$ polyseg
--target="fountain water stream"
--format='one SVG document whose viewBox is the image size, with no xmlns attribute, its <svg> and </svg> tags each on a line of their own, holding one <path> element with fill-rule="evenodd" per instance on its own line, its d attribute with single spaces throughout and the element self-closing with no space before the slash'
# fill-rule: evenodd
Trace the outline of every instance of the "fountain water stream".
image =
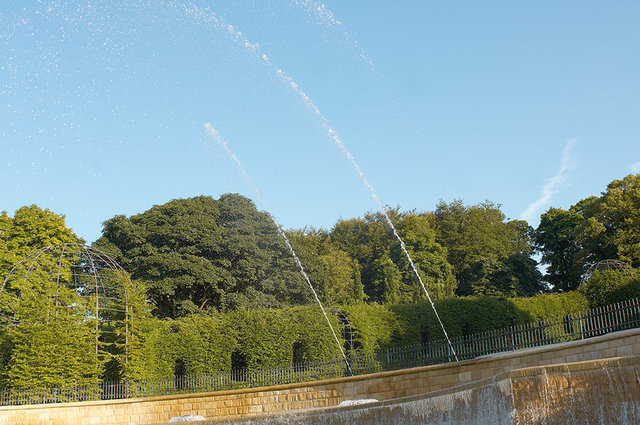
<svg viewBox="0 0 640 425">
<path fill-rule="evenodd" d="M 252 43 L 247 39 L 234 26 L 225 24 L 223 20 L 210 11 L 206 11 L 193 5 L 189 12 L 225 31 L 250 54 L 258 56 L 270 69 L 274 70 L 276 74 L 303 102 L 314 114 L 322 127 L 326 130 L 328 135 L 339 148 L 350 162 L 363 183 L 367 188 L 397 240 L 399 241 L 401 248 L 408 260 L 412 270 L 416 277 L 432 308 L 447 341 L 451 352 L 457 362 L 457 355 L 435 306 L 415 264 L 412 259 L 403 240 L 400 236 L 375 190 L 364 174 L 359 165 L 338 134 L 331 126 L 328 120 L 310 98 L 286 72 L 274 65 L 266 54 L 260 55 L 260 46 L 256 43 Z"/>
<path fill-rule="evenodd" d="M 240 160 L 230 149 L 226 140 L 223 140 L 219 133 L 214 129 L 210 123 L 205 123 L 204 126 L 207 135 L 218 143 L 220 147 L 226 151 L 237 165 L 243 176 L 249 184 L 254 194 L 271 219 L 278 229 L 280 235 L 283 239 L 302 275 L 313 294 L 315 299 L 321 310 L 330 328 L 334 338 L 344 360 L 350 375 L 354 375 L 351 366 L 333 327 L 329 319 L 326 311 L 319 298 L 303 265 L 282 228 L 277 221 L 267 206 L 260 193 L 253 181 L 246 171 Z"/>
<path fill-rule="evenodd" d="M 128 73 L 128 53 L 135 57 L 138 28 L 137 17 L 145 17 L 167 10 L 177 13 L 202 27 L 211 28 L 228 38 L 243 51 L 262 64 L 300 98 L 313 113 L 321 126 L 350 162 L 375 201 L 407 258 L 412 269 L 436 316 L 456 360 L 457 356 L 424 282 L 403 241 L 374 189 L 336 131 L 310 98 L 284 70 L 276 66 L 257 43 L 252 43 L 236 28 L 210 10 L 201 8 L 194 4 L 168 0 L 151 13 L 144 9 L 152 3 L 126 3 L 126 11 L 135 13 L 127 17 L 125 29 L 114 41 L 114 34 L 101 34 L 111 28 L 111 22 L 117 22 L 117 16 L 104 16 L 102 6 L 96 9 L 92 3 L 82 7 L 64 6 L 55 2 L 38 2 L 40 7 L 31 14 L 30 19 L 22 19 L 18 26 L 6 20 L 12 32 L 22 27 L 20 33 L 41 56 L 36 62 L 42 70 L 27 62 L 20 62 L 22 53 L 13 55 L 4 70 L 11 77 L 9 83 L 0 85 L 0 94 L 9 94 L 11 110 L 15 99 L 38 99 L 51 91 L 51 100 L 61 98 L 65 102 L 55 101 L 57 106 L 74 105 L 72 98 L 78 97 L 78 110 L 91 105 L 99 105 L 91 112 L 96 116 L 113 116 L 104 122 L 110 128 L 128 123 L 127 101 L 136 104 L 135 97 L 145 93 L 130 93 L 124 89 L 112 94 L 112 86 L 103 89 L 103 84 L 121 81 L 135 88 L 134 82 L 126 83 L 135 77 L 135 85 L 144 83 L 144 74 Z M 60 128 L 67 129 L 67 136 L 77 136 L 78 141 L 90 138 L 86 129 L 94 127 L 85 124 L 81 133 L 76 130 L 72 108 L 58 112 L 56 108 L 45 114 L 46 99 L 31 108 L 27 103 L 12 110 L 12 116 L 26 115 L 19 111 L 31 111 L 34 123 L 46 121 L 46 115 L 56 116 L 48 120 L 53 139 Z M 335 24 L 340 24 L 320 2 L 299 0 L 295 2 L 299 7 L 315 8 L 323 18 Z M 69 50 L 74 54 L 66 58 L 67 42 L 72 37 L 75 43 L 83 39 L 82 49 Z M 91 58 L 90 64 L 101 71 L 96 73 L 75 65 L 86 61 Z M 145 104 L 137 118 L 146 121 L 148 115 Z M 50 26 L 41 36 L 37 25 L 43 22 Z M 144 43 L 140 43 L 140 52 L 144 51 Z M 39 151 L 46 151 L 49 147 L 43 146 Z M 362 51 L 362 58 L 370 62 Z M 58 123 L 59 115 L 65 119 Z M 27 140 L 25 145 L 33 149 Z M 26 128 L 32 132 L 30 123 Z M 14 37 L 13 33 L 4 41 Z M 149 87 L 150 92 L 158 91 Z M 11 128 L 15 124 L 9 120 Z M 43 42 L 45 38 L 51 45 Z M 34 24 L 34 31 L 29 30 Z"/>
</svg>

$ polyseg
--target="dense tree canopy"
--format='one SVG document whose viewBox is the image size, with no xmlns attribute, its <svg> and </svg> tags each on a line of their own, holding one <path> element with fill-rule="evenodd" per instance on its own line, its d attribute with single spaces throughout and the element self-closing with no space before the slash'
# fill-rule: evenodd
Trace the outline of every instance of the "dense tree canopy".
<svg viewBox="0 0 640 425">
<path fill-rule="evenodd" d="M 227 194 L 218 200 L 203 196 L 172 201 L 131 217 L 117 216 L 104 223 L 103 236 L 96 242 L 97 246 L 109 253 L 136 279 L 140 279 L 146 284 L 149 297 L 155 309 L 155 314 L 161 317 L 175 317 L 212 308 L 222 310 L 244 306 L 275 307 L 308 302 L 310 296 L 274 223 L 267 214 L 258 211 L 250 200 L 239 195 Z"/>
<path fill-rule="evenodd" d="M 539 226 L 536 230 L 535 237 L 536 246 L 541 254 L 541 262 L 548 265 L 545 278 L 548 283 L 557 291 L 564 291 L 575 289 L 580 282 L 580 278 L 586 269 L 582 257 L 582 253 L 578 241 L 579 236 L 578 229 L 584 222 L 584 218 L 582 214 L 573 209 L 566 210 L 551 208 L 542 215 Z"/>
<path fill-rule="evenodd" d="M 440 202 L 433 214 L 438 242 L 448 250 L 447 259 L 452 266 L 458 282 L 457 294 L 461 295 L 482 294 L 531 295 L 544 289 L 539 275 L 535 271 L 536 264 L 534 260 L 526 261 L 532 250 L 531 229 L 524 220 L 511 220 L 507 221 L 499 206 L 488 201 L 477 205 L 466 206 L 458 199 L 450 203 Z"/>
<path fill-rule="evenodd" d="M 376 213 L 358 219 L 342 220 L 335 225 L 329 235 L 332 241 L 342 250 L 348 253 L 358 262 L 362 270 L 362 280 L 368 300 L 385 303 L 390 302 L 409 302 L 421 299 L 425 296 L 418 280 L 400 244 L 382 214 Z M 397 210 L 389 210 L 389 215 L 404 242 L 426 288 L 432 297 L 441 298 L 452 296 L 455 290 L 455 281 L 449 264 L 446 259 L 446 251 L 436 240 L 435 233 L 427 216 L 414 213 L 401 213 Z"/>
<path fill-rule="evenodd" d="M 626 176 L 621 180 L 615 180 L 611 182 L 596 204 L 590 218 L 597 223 L 593 236 L 606 247 L 611 247 L 617 257 L 635 267 L 640 267 L 640 174 Z"/>
<path fill-rule="evenodd" d="M 615 180 L 610 183 L 600 197 L 590 197 L 580 201 L 567 210 L 551 208 L 541 216 L 541 221 L 535 232 L 536 249 L 542 254 L 542 263 L 548 265 L 546 279 L 555 290 L 562 291 L 576 289 L 580 283 L 581 276 L 593 264 L 605 259 L 620 259 L 635 267 L 640 266 L 640 174 L 627 176 L 621 180 Z"/>
<path fill-rule="evenodd" d="M 35 205 L 23 207 L 17 210 L 12 219 L 5 210 L 0 212 L 0 279 L 3 280 L 12 268 L 23 258 L 39 249 L 50 245 L 64 243 L 82 243 L 81 239 L 74 234 L 72 230 L 66 227 L 64 216 L 58 215 L 47 209 L 42 209 Z"/>
<path fill-rule="evenodd" d="M 591 264 L 603 259 L 618 258 L 637 268 L 640 263 L 640 176 L 631 175 L 611 182 L 600 196 L 583 199 L 567 210 L 551 208 L 541 216 L 540 224 L 534 232 L 525 221 L 507 219 L 498 205 L 488 201 L 470 207 L 459 200 L 439 203 L 433 212 L 403 212 L 395 208 L 388 211 L 425 286 L 433 297 L 442 298 L 454 295 L 489 295 L 528 296 L 548 290 L 567 291 L 577 288 L 582 275 Z M 203 196 L 172 201 L 131 217 L 116 216 L 104 223 L 103 235 L 95 245 L 113 255 L 134 277 L 145 283 L 156 316 L 175 317 L 209 309 L 226 311 L 243 307 L 278 307 L 310 303 L 313 297 L 269 214 L 258 211 L 250 200 L 239 195 L 229 194 L 216 199 Z M 330 230 L 291 230 L 287 233 L 322 301 L 330 305 L 366 302 L 394 303 L 420 300 L 424 294 L 401 245 L 381 213 L 368 213 L 364 217 L 341 220 Z M 0 269 L 6 274 L 12 265 L 30 252 L 47 244 L 79 240 L 64 224 L 64 219 L 47 210 L 32 206 L 20 208 L 12 219 L 4 212 L 0 214 Z M 546 274 L 543 278 L 532 256 L 535 248 L 541 254 L 541 262 L 546 265 Z"/>
<path fill-rule="evenodd" d="M 365 295 L 360 275 L 360 267 L 357 261 L 353 259 L 344 251 L 331 241 L 329 235 L 326 231 L 313 229 L 305 230 L 299 231 L 289 231 L 287 234 L 295 251 L 300 258 L 304 268 L 323 303 L 330 305 L 358 303 L 364 301 Z"/>
</svg>

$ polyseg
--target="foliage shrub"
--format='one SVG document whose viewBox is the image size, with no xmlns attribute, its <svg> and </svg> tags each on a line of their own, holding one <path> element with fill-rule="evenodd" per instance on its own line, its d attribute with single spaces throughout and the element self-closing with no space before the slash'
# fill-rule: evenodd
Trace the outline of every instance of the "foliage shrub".
<svg viewBox="0 0 640 425">
<path fill-rule="evenodd" d="M 366 352 L 372 352 L 379 349 L 392 346 L 394 338 L 403 328 L 406 324 L 392 311 L 387 306 L 374 303 L 372 304 L 361 304 L 350 306 L 345 306 L 341 309 L 346 312 L 350 323 L 355 333 L 356 343 L 359 350 Z"/>
<path fill-rule="evenodd" d="M 175 347 L 171 333 L 172 321 L 149 317 L 138 321 L 131 338 L 129 353 L 129 360 L 125 371 L 124 378 L 131 381 L 162 379 L 173 376 L 176 356 Z"/>
<path fill-rule="evenodd" d="M 580 286 L 579 291 L 588 300 L 589 304 L 592 308 L 598 307 L 638 297 L 640 297 L 640 274 L 637 270 L 632 271 L 610 270 L 596 270 L 590 278 Z"/>
<path fill-rule="evenodd" d="M 286 317 L 290 324 L 290 334 L 293 342 L 291 346 L 292 352 L 292 359 L 296 362 L 308 362 L 341 356 L 341 354 L 334 337 L 320 308 L 316 305 L 296 307 L 286 310 Z M 340 323 L 336 315 L 327 310 L 328 318 L 341 344 L 343 343 Z M 298 350 L 293 357 L 293 344 L 297 344 Z"/>
<path fill-rule="evenodd" d="M 150 317 L 140 321 L 133 335 L 126 376 L 130 380 L 156 380 L 178 375 L 213 374 L 240 367 L 251 369 L 280 366 L 290 364 L 294 361 L 294 346 L 297 347 L 297 361 L 306 362 L 337 357 L 340 353 L 333 336 L 320 309 L 315 305 L 281 310 L 253 310 L 243 309 L 230 313 L 195 314 L 179 319 L 159 319 Z M 342 344 L 339 320 L 331 313 L 329 317 Z"/>
<path fill-rule="evenodd" d="M 524 323 L 528 322 L 555 318 L 562 317 L 566 315 L 584 311 L 589 309 L 589 303 L 587 298 L 581 293 L 577 291 L 570 291 L 556 294 L 539 294 L 533 297 L 521 298 L 511 298 L 510 300 L 520 312 L 519 323 Z"/>
<path fill-rule="evenodd" d="M 245 367 L 252 369 L 288 364 L 292 362 L 292 351 L 293 339 L 290 332 L 290 323 L 287 319 L 284 310 L 255 310 L 241 309 L 227 315 L 228 326 L 236 337 L 237 343 L 234 347 L 235 357 L 245 359 L 239 363 L 244 363 Z M 231 367 L 238 367 L 237 359 L 236 364 Z"/>
<path fill-rule="evenodd" d="M 534 297 L 522 298 L 512 298 L 481 296 L 458 297 L 433 301 L 449 337 L 460 337 L 535 321 L 559 317 L 589 309 L 588 298 L 576 291 L 558 294 L 541 294 Z M 411 304 L 379 305 L 375 304 L 344 307 L 355 330 L 362 351 L 370 352 L 378 349 L 421 344 L 444 339 L 444 334 L 429 302 L 425 301 Z"/>
<path fill-rule="evenodd" d="M 478 296 L 480 297 L 461 297 L 435 301 L 435 306 L 442 321 L 449 337 L 464 336 L 492 329 L 505 327 L 516 323 L 518 316 L 517 311 L 513 305 L 504 298 L 498 297 Z M 392 306 L 393 310 L 402 317 L 403 321 L 408 325 L 404 332 L 396 339 L 403 345 L 422 343 L 444 339 L 444 333 L 431 306 L 427 301 L 422 303 Z"/>
<path fill-rule="evenodd" d="M 70 321 L 61 320 L 35 324 L 31 323 L 18 325 L 7 330 L 7 342 L 10 347 L 10 359 L 6 371 L 6 381 L 2 384 L 15 388 L 31 388 L 54 387 L 68 388 L 79 384 L 81 385 L 97 383 L 100 372 L 103 366 L 95 354 L 95 334 L 89 326 L 78 326 Z"/>
<path fill-rule="evenodd" d="M 340 355 L 339 349 L 322 313 L 316 305 L 278 310 L 240 310 L 226 315 L 227 324 L 236 339 L 235 352 L 239 353 L 246 363 L 246 367 L 255 368 L 279 366 L 294 363 L 294 345 L 298 348 L 295 360 L 307 362 Z M 335 315 L 329 313 L 329 318 L 342 345 L 340 325 Z"/>
<path fill-rule="evenodd" d="M 370 352 L 382 348 L 400 347 L 444 339 L 444 334 L 429 302 L 425 301 L 419 303 L 388 305 L 373 304 L 344 307 L 355 330 L 362 351 Z M 439 315 L 450 337 L 462 336 L 508 326 L 518 323 L 520 316 L 515 306 L 507 298 L 483 296 L 479 297 L 463 297 L 438 300 L 434 302 Z"/>
<path fill-rule="evenodd" d="M 175 358 L 175 375 L 190 375 L 211 374 L 231 369 L 231 355 L 236 343 L 235 335 L 223 321 L 221 315 L 207 314 L 196 314 L 173 321 L 172 330 Z"/>
</svg>

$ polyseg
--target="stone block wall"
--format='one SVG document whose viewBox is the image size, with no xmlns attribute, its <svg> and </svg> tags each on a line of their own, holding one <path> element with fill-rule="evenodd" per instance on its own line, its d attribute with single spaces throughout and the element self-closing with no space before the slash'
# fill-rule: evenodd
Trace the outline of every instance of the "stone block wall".
<svg viewBox="0 0 640 425">
<path fill-rule="evenodd" d="M 495 376 L 445 390 L 384 401 L 369 401 L 362 404 L 305 410 L 258 417 L 212 420 L 204 421 L 201 425 L 280 425 L 301 424 L 334 425 L 338 424 L 351 425 L 390 424 L 419 425 L 581 425 L 590 423 L 607 424 L 640 424 L 640 383 L 637 378 L 640 372 L 640 356 L 633 356 L 512 370 Z"/>
<path fill-rule="evenodd" d="M 422 367 L 382 373 L 307 383 L 263 388 L 195 394 L 121 400 L 67 403 L 52 405 L 10 406 L 0 407 L 0 424 L 50 425 L 77 424 L 82 425 L 123 424 L 152 424 L 165 423 L 172 417 L 186 415 L 201 415 L 208 419 L 223 418 L 235 418 L 320 407 L 335 406 L 344 400 L 370 398 L 385 400 L 418 395 L 450 388 L 493 377 L 515 369 L 611 358 L 640 355 L 640 329 L 632 329 L 583 340 L 486 356 L 455 363 Z"/>
</svg>

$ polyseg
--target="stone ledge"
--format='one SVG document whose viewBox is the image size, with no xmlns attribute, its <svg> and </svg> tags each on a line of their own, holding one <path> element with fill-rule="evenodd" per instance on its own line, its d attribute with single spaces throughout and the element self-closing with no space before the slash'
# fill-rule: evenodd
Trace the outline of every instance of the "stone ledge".
<svg viewBox="0 0 640 425">
<path fill-rule="evenodd" d="M 434 391 L 414 396 L 398 398 L 356 405 L 298 410 L 293 410 L 273 415 L 260 415 L 239 419 L 238 423 L 286 423 L 290 423 L 287 418 L 295 417 L 299 415 L 304 416 L 307 420 L 312 418 L 316 414 L 327 415 L 342 414 L 367 409 L 390 407 L 423 400 L 434 399 L 441 396 L 458 395 L 463 392 L 493 385 L 499 385 L 498 390 L 510 398 L 514 390 L 514 380 L 518 379 L 552 375 L 561 375 L 577 371 L 600 370 L 607 367 L 618 368 L 640 365 L 640 356 L 633 356 L 589 361 L 518 369 L 498 374 L 492 377 L 449 388 L 444 390 Z M 229 419 L 210 419 L 197 423 L 211 425 L 223 423 L 229 423 Z"/>
<path fill-rule="evenodd" d="M 507 372 L 512 379 L 536 376 L 545 374 L 550 375 L 562 374 L 568 372 L 575 372 L 614 367 L 623 367 L 636 365 L 640 364 L 640 356 L 634 356 L 630 357 L 618 357 L 594 360 L 558 364 L 552 365 L 531 367 L 512 370 Z"/>
</svg>

